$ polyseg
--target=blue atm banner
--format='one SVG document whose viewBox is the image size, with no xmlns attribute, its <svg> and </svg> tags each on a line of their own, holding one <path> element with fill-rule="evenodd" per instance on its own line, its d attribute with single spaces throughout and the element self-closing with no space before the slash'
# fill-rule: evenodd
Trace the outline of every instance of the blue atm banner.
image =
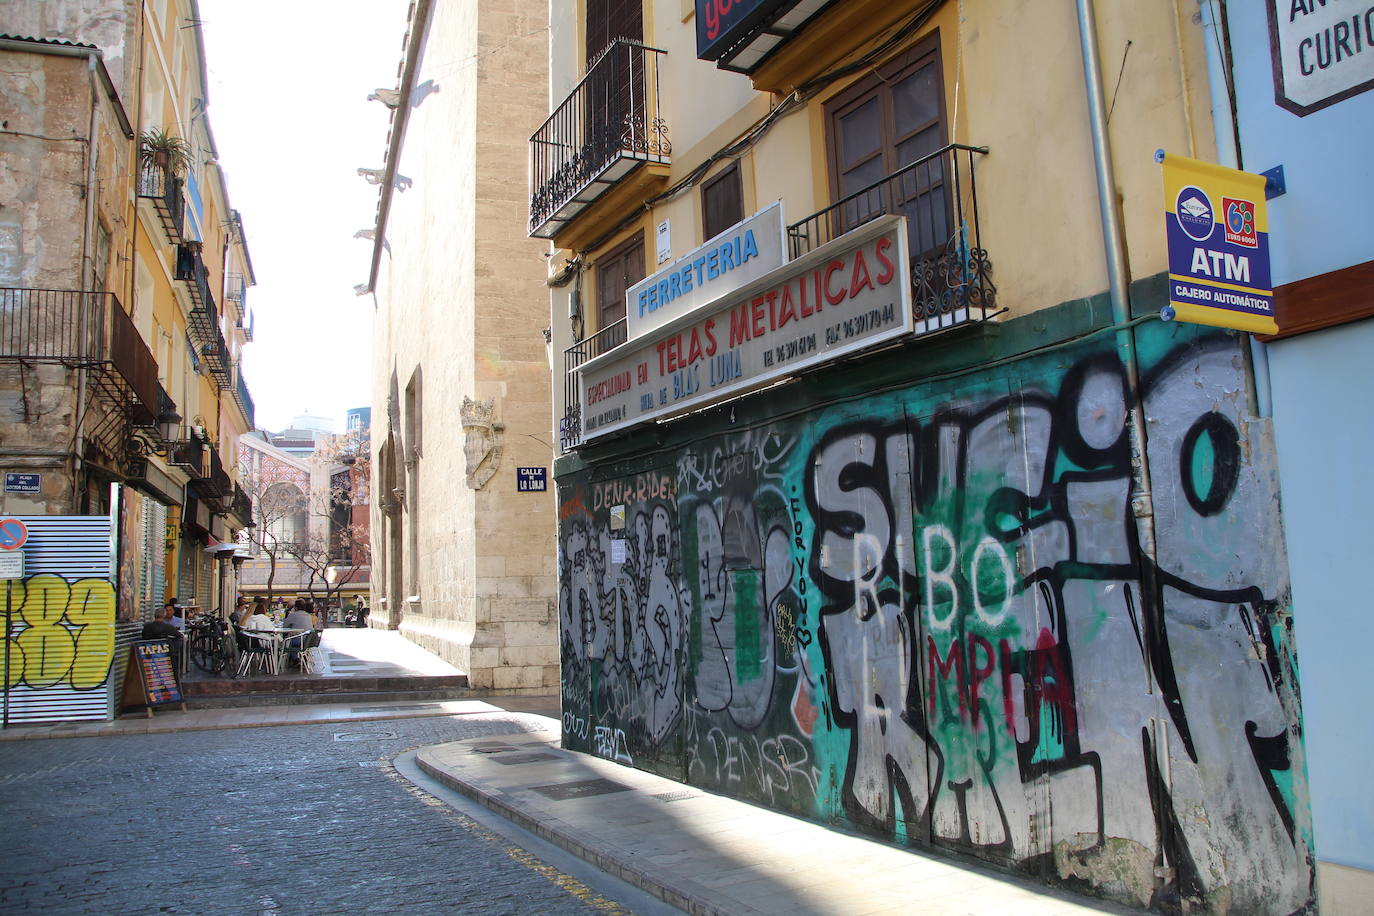
<svg viewBox="0 0 1374 916">
<path fill-rule="evenodd" d="M 1264 177 L 1185 157 L 1161 154 L 1169 268 L 1169 300 L 1179 320 L 1269 335 L 1279 331 L 1274 317 Z"/>
</svg>

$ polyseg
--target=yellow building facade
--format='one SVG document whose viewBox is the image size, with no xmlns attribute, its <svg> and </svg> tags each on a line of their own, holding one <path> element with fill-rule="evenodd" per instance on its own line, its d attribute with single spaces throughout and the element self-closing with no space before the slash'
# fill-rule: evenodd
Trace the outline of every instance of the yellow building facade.
<svg viewBox="0 0 1374 916">
<path fill-rule="evenodd" d="M 4 274 L 8 347 L 0 357 L 19 414 L 6 418 L 0 461 L 32 487 L 6 489 L 3 510 L 9 515 L 113 515 L 120 533 L 120 618 L 137 621 L 172 595 L 187 606 L 213 611 L 232 601 L 234 534 L 251 520 L 251 505 L 234 478 L 238 437 L 254 427 L 252 398 L 238 368 L 253 327 L 244 292 L 254 281 L 241 218 L 231 206 L 207 117 L 206 79 L 197 5 L 186 0 L 142 3 L 44 3 L 17 8 L 7 30 L 25 39 L 4 41 L 5 60 L 23 79 L 7 83 L 7 99 L 24 112 L 25 127 L 12 120 L 1 167 L 21 209 L 4 231 L 13 239 Z"/>
</svg>

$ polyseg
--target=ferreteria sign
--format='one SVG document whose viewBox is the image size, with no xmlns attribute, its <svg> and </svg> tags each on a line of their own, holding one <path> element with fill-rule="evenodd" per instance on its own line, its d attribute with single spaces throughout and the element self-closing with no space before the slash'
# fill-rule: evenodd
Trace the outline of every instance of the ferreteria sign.
<svg viewBox="0 0 1374 916">
<path fill-rule="evenodd" d="M 679 258 L 671 265 L 629 288 L 626 294 L 627 337 L 632 340 L 667 324 L 675 318 L 701 308 L 780 267 L 785 261 L 784 229 L 781 202 L 777 202 L 744 220 Z"/>
<path fill-rule="evenodd" d="M 1374 4 L 1367 0 L 1267 0 L 1276 104 L 1300 116 L 1305 116 L 1374 87 Z"/>
<path fill-rule="evenodd" d="M 905 218 L 893 215 L 880 218 L 776 270 L 714 304 L 675 319 L 654 332 L 585 363 L 578 369 L 584 422 L 583 442 L 644 422 L 699 408 L 727 397 L 755 390 L 796 372 L 909 334 L 913 327 Z"/>
</svg>

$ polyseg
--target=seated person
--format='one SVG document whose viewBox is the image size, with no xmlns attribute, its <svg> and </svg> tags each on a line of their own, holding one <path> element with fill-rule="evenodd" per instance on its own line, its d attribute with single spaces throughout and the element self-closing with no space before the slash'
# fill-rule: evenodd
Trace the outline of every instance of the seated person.
<svg viewBox="0 0 1374 916">
<path fill-rule="evenodd" d="M 169 642 L 175 664 L 174 668 L 179 674 L 180 670 L 181 649 L 184 638 L 181 632 L 169 622 L 170 606 L 165 606 L 155 611 L 153 620 L 145 623 L 142 629 L 140 639 L 145 640 L 165 640 Z"/>
<path fill-rule="evenodd" d="M 272 631 L 276 629 L 273 619 L 267 614 L 265 603 L 259 598 L 259 602 L 255 604 L 254 611 L 242 624 L 243 628 L 247 630 L 257 630 Z"/>
<path fill-rule="evenodd" d="M 317 624 L 311 611 L 311 602 L 306 599 L 298 599 L 293 609 L 285 618 L 284 628 L 290 630 L 314 630 Z M 288 648 L 298 650 L 304 646 L 304 634 L 291 637 L 287 644 Z"/>
<path fill-rule="evenodd" d="M 240 627 L 248 628 L 248 622 L 254 615 L 261 615 L 268 618 L 266 599 L 262 597 L 256 597 L 250 607 L 246 602 L 242 608 L 237 609 L 238 613 L 235 616 L 235 623 Z"/>
<path fill-rule="evenodd" d="M 173 597 L 166 602 L 165 608 L 167 612 L 166 617 L 168 623 L 179 631 L 184 632 L 186 623 L 183 611 L 177 603 L 177 599 Z"/>
</svg>

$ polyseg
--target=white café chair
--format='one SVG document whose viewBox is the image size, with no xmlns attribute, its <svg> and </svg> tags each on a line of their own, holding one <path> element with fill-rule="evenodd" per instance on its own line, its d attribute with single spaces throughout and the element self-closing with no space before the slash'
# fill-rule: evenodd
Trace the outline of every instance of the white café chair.
<svg viewBox="0 0 1374 916">
<path fill-rule="evenodd" d="M 244 675 L 256 664 L 259 669 L 271 674 L 278 674 L 280 669 L 279 654 L 281 641 L 276 633 L 259 630 L 243 629 L 243 633 L 250 641 L 248 651 L 242 653 L 239 674 Z"/>
<path fill-rule="evenodd" d="M 281 668 L 285 669 L 285 661 L 293 655 L 297 659 L 301 672 L 307 674 L 313 673 L 312 650 L 308 647 L 311 642 L 311 637 L 316 631 L 312 629 L 291 629 L 280 632 L 282 664 Z M 298 644 L 293 647 L 292 640 Z"/>
</svg>

